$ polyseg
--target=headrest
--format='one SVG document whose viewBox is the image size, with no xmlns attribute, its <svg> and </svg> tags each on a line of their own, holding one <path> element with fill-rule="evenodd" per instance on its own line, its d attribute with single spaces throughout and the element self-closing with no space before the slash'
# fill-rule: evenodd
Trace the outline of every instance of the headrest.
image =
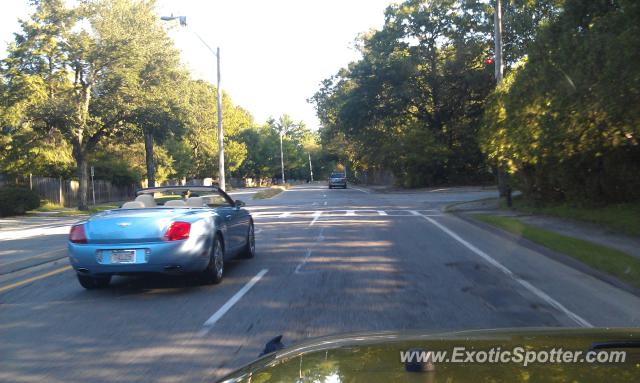
<svg viewBox="0 0 640 383">
<path fill-rule="evenodd" d="M 165 201 L 164 206 L 171 207 L 182 207 L 186 206 L 186 203 L 182 200 L 170 200 L 166 202 Z"/>
<path fill-rule="evenodd" d="M 145 207 L 144 203 L 143 203 L 139 201 L 130 201 L 124 203 L 121 208 L 128 209 L 136 209 L 143 208 Z"/>
<path fill-rule="evenodd" d="M 146 208 L 150 207 L 154 207 L 157 206 L 157 205 L 152 195 L 148 194 L 141 194 L 135 198 L 135 201 L 138 201 L 143 203 Z"/>
<path fill-rule="evenodd" d="M 204 207 L 204 201 L 202 197 L 191 197 L 186 200 L 186 205 L 189 207 Z"/>
</svg>

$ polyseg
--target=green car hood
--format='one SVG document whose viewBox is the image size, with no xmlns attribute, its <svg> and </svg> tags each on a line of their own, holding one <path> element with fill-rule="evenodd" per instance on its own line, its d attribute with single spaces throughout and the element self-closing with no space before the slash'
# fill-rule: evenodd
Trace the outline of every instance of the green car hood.
<svg viewBox="0 0 640 383">
<path fill-rule="evenodd" d="M 364 382 L 368 383 L 383 382 L 444 382 L 448 383 L 465 382 L 640 382 L 640 329 L 544 329 L 517 329 L 485 330 L 439 333 L 409 332 L 387 332 L 354 334 L 316 339 L 269 354 L 223 378 L 219 382 L 239 382 L 254 383 L 277 382 Z M 446 350 L 450 354 L 455 347 L 463 347 L 467 350 L 488 350 L 498 347 L 503 351 L 519 347 L 529 350 L 547 350 L 562 348 L 563 350 L 588 352 L 597 344 L 609 351 L 626 351 L 625 363 L 532 363 L 526 366 L 521 363 L 435 363 L 419 372 L 409 372 L 401 361 L 400 353 L 409 350 L 441 351 Z"/>
</svg>

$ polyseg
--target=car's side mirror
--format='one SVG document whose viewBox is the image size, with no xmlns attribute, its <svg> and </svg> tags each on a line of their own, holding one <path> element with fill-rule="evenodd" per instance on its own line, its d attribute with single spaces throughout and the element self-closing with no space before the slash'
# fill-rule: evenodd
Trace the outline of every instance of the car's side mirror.
<svg viewBox="0 0 640 383">
<path fill-rule="evenodd" d="M 243 207 L 247 204 L 246 203 L 240 200 L 236 200 L 235 203 L 235 207 Z"/>
</svg>

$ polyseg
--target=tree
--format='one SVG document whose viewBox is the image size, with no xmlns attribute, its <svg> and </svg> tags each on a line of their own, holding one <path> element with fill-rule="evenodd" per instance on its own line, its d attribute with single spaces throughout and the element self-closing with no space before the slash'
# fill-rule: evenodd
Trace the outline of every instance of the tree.
<svg viewBox="0 0 640 383">
<path fill-rule="evenodd" d="M 181 135 L 170 137 L 166 145 L 169 151 L 176 161 L 175 166 L 176 171 L 174 175 L 178 177 L 192 177 L 199 178 L 210 177 L 217 172 L 218 163 L 214 160 L 217 156 L 218 143 L 217 138 L 217 107 L 215 102 L 216 90 L 214 86 L 203 81 L 190 80 L 185 83 L 180 95 L 181 107 L 179 121 L 181 128 Z M 232 172 L 241 166 L 247 154 L 247 146 L 236 138 L 239 132 L 253 125 L 253 120 L 250 114 L 242 108 L 233 104 L 231 97 L 224 93 L 223 102 L 223 118 L 225 122 L 225 156 L 227 169 Z"/>
<path fill-rule="evenodd" d="M 594 204 L 638 200 L 640 185 L 635 175 L 640 171 L 640 149 L 639 138 L 640 115 L 636 106 L 640 100 L 640 71 L 632 63 L 639 59 L 640 37 L 633 31 L 640 22 L 640 5 L 634 1 L 601 1 L 587 2 L 567 0 L 560 14 L 538 31 L 536 39 L 528 48 L 526 57 L 507 78 L 505 85 L 494 94 L 488 104 L 482 134 L 482 148 L 492 160 L 507 162 L 527 197 L 541 202 L 557 200 Z"/>
<path fill-rule="evenodd" d="M 487 177 L 486 167 L 475 137 L 482 113 L 482 102 L 492 87 L 491 73 L 481 65 L 489 46 L 489 37 L 479 32 L 487 27 L 479 24 L 482 8 L 453 0 L 433 2 L 411 0 L 386 8 L 384 29 L 363 35 L 358 41 L 362 59 L 339 71 L 337 75 L 323 82 L 321 90 L 312 98 L 322 124 L 323 145 L 344 151 L 337 158 L 347 159 L 352 170 L 391 169 L 403 185 L 412 186 L 478 181 Z M 339 140 L 340 144 L 332 144 L 330 140 Z"/>
<path fill-rule="evenodd" d="M 79 182 L 79 209 L 87 209 L 88 156 L 102 140 L 135 129 L 133 122 L 140 122 L 140 104 L 151 100 L 137 98 L 141 93 L 130 90 L 141 89 L 147 92 L 145 80 L 159 80 L 154 71 L 161 63 L 146 63 L 156 45 L 148 40 L 158 38 L 159 29 L 154 26 L 156 17 L 153 11 L 153 2 L 132 2 L 124 0 L 100 0 L 80 3 L 77 7 L 69 7 L 61 0 L 34 1 L 36 11 L 29 19 L 21 22 L 22 32 L 16 35 L 14 44 L 10 46 L 8 56 L 3 62 L 2 74 L 7 87 L 10 108 L 17 108 L 24 112 L 20 121 L 15 121 L 21 129 L 32 129 L 42 136 L 56 130 L 71 146 Z"/>
</svg>

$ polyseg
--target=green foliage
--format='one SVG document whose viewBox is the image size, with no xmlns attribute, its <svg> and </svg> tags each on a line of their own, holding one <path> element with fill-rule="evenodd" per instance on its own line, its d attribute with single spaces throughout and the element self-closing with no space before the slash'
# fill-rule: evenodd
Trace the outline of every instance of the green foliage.
<svg viewBox="0 0 640 383">
<path fill-rule="evenodd" d="M 319 161 L 314 164 L 316 177 L 321 174 L 320 167 L 321 149 L 318 135 L 306 127 L 303 122 L 295 122 L 286 114 L 277 119 L 271 118 L 265 125 L 242 130 L 236 136 L 237 140 L 244 143 L 247 149 L 246 158 L 234 174 L 257 179 L 263 178 L 272 179 L 270 178 L 280 179 L 281 175 L 280 152 L 280 133 L 282 132 L 283 149 L 286 178 L 304 180 L 309 178 L 309 170 L 308 159 L 310 154 L 313 161 Z"/>
<path fill-rule="evenodd" d="M 513 209 L 523 213 L 553 216 L 592 223 L 610 230 L 634 236 L 640 236 L 640 201 L 602 206 L 585 206 L 573 203 L 565 202 L 551 202 L 531 201 L 524 198 L 517 197 L 513 199 Z"/>
<path fill-rule="evenodd" d="M 62 137 L 71 148 L 80 183 L 80 206 L 83 210 L 87 205 L 88 157 L 102 140 L 121 137 L 125 138 L 138 128 L 151 131 L 159 137 L 174 123 L 171 118 L 177 96 L 171 91 L 183 76 L 179 66 L 179 55 L 161 26 L 152 2 L 134 2 L 126 0 L 95 0 L 72 5 L 60 0 L 34 1 L 35 13 L 27 20 L 21 22 L 22 32 L 16 35 L 14 44 L 9 47 L 8 56 L 2 63 L 3 92 L 6 96 L 5 110 L 12 111 L 16 116 L 4 120 L 14 131 L 31 130 L 41 139 L 54 132 Z"/>
<path fill-rule="evenodd" d="M 492 88 L 492 74 L 482 64 L 489 47 L 489 36 L 478 32 L 488 29 L 486 25 L 481 25 L 483 8 L 478 5 L 451 1 L 430 2 L 412 0 L 387 8 L 384 28 L 362 36 L 359 42 L 363 58 L 343 69 L 335 76 L 323 82 L 323 86 L 312 98 L 323 126 L 321 134 L 323 144 L 338 162 L 347 162 L 352 171 L 380 168 L 390 169 L 406 187 L 479 181 L 488 177 L 476 137 L 483 110 L 482 103 Z"/>
<path fill-rule="evenodd" d="M 99 160 L 95 161 L 94 169 L 95 179 L 100 179 L 108 181 L 116 185 L 126 185 L 139 184 L 142 176 L 132 168 L 126 160 L 120 157 L 113 157 L 106 155 L 102 155 Z"/>
<path fill-rule="evenodd" d="M 0 216 L 7 216 L 23 214 L 30 210 L 37 209 L 40 205 L 40 198 L 36 193 L 27 188 L 12 186 L 4 186 L 0 188 Z"/>
<path fill-rule="evenodd" d="M 634 1 L 608 1 L 586 2 L 571 0 L 564 3 L 564 10 L 551 22 L 539 31 L 536 41 L 529 46 L 527 58 L 507 78 L 504 85 L 493 95 L 488 104 L 481 136 L 483 149 L 493 161 L 507 163 L 518 185 L 530 199 L 545 200 L 567 200 L 595 204 L 636 200 L 640 198 L 640 147 L 639 143 L 640 129 L 640 67 L 631 64 L 640 60 L 640 4 Z"/>
<path fill-rule="evenodd" d="M 20 176 L 31 173 L 48 176 L 73 177 L 80 180 L 81 208 L 86 207 L 88 167 L 94 165 L 97 178 L 120 184 L 127 184 L 145 179 L 161 181 L 171 178 L 194 178 L 215 177 L 218 172 L 218 153 L 216 88 L 208 83 L 190 79 L 186 70 L 181 66 L 179 53 L 166 33 L 155 11 L 155 1 L 97 0 L 70 3 L 60 0 L 40 0 L 32 2 L 36 11 L 27 19 L 21 21 L 21 28 L 0 67 L 0 172 Z M 245 132 L 259 130 L 246 110 L 234 104 L 228 94 L 224 93 L 222 103 L 226 170 L 242 177 L 247 172 L 274 175 L 276 162 L 270 162 L 272 154 L 279 153 L 264 146 L 273 144 L 269 137 L 251 156 L 256 162 L 255 166 L 242 167 L 252 150 Z M 301 166 L 300 144 L 307 150 L 319 151 L 307 147 L 308 137 L 291 137 L 285 141 L 287 154 L 293 156 L 288 165 L 292 171 Z"/>
</svg>

